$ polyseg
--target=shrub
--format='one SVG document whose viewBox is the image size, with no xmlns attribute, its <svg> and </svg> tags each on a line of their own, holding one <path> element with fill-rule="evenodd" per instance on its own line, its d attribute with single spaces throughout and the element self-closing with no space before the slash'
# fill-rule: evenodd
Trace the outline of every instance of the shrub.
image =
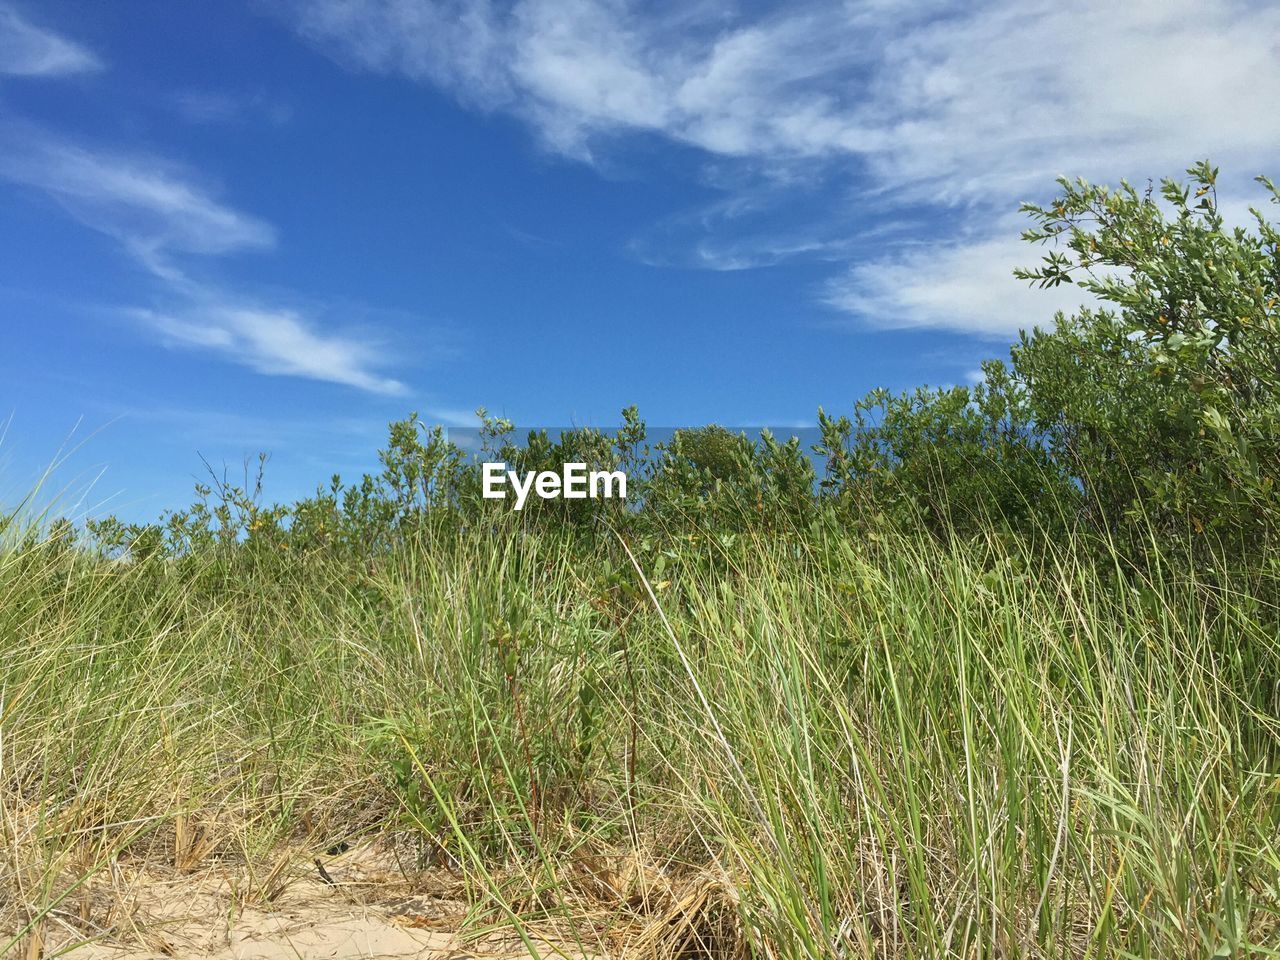
<svg viewBox="0 0 1280 960">
<path fill-rule="evenodd" d="M 1037 269 L 1017 271 L 1019 276 L 1045 287 L 1074 282 L 1110 306 L 1058 317 L 1054 330 L 1025 332 L 1012 353 L 1012 367 L 1024 386 L 1036 428 L 1048 438 L 1054 457 L 1083 489 L 1093 523 L 1115 532 L 1139 520 L 1163 532 L 1189 528 L 1245 550 L 1256 550 L 1274 532 L 1280 445 L 1280 233 L 1257 209 L 1251 211 L 1256 229 L 1226 228 L 1215 195 L 1218 171 L 1206 162 L 1190 167 L 1188 183 L 1164 179 L 1157 198 L 1152 188 L 1141 193 L 1125 182 L 1117 189 L 1062 179 L 1063 195 L 1046 207 L 1025 205 L 1036 224 L 1023 238 L 1061 243 Z M 1271 181 L 1259 177 L 1275 203 L 1280 197 Z"/>
</svg>

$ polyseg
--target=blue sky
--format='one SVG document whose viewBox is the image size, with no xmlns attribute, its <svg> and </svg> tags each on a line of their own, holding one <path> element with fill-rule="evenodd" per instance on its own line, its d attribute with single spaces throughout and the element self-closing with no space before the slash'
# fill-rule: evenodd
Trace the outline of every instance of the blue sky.
<svg viewBox="0 0 1280 960">
<path fill-rule="evenodd" d="M 612 423 L 633 402 L 652 424 L 806 424 L 820 405 L 841 412 L 869 388 L 967 382 L 983 357 L 1003 355 L 1016 332 L 1074 304 L 1071 293 L 1026 291 L 1009 273 L 1037 255 L 1017 242 L 1019 200 L 1049 198 L 1057 174 L 1109 180 L 1167 175 L 1206 155 L 1224 167 L 1226 204 L 1237 213 L 1256 198 L 1248 178 L 1280 171 L 1280 8 L 1218 0 L 943 3 L 934 0 L 760 3 L 593 0 L 267 0 L 198 4 L 0 0 L 0 424 L 0 498 L 13 498 L 66 443 L 74 450 L 57 474 L 71 508 L 146 518 L 185 501 L 205 459 L 236 474 L 246 455 L 270 451 L 269 494 L 291 498 L 331 475 L 369 469 L 388 420 L 416 409 L 428 419 L 458 425 L 481 403 L 522 423 Z"/>
</svg>

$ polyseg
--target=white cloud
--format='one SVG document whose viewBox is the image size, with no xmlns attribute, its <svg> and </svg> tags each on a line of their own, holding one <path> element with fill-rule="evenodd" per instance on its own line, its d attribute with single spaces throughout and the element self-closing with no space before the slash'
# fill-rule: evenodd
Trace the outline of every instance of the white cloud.
<svg viewBox="0 0 1280 960">
<path fill-rule="evenodd" d="M 87 225 L 122 241 L 139 256 L 175 253 L 220 254 L 238 250 L 271 247 L 275 242 L 275 230 L 269 224 L 218 201 L 211 192 L 195 183 L 191 174 L 155 157 L 127 156 L 87 148 L 56 138 L 27 124 L 0 124 L 0 178 L 41 189 Z"/>
<path fill-rule="evenodd" d="M 508 77 L 497 66 L 503 59 L 505 42 L 490 4 L 484 0 L 446 0 L 436 3 L 421 3 L 408 0 L 329 0 L 293 3 L 286 0 L 302 35 L 326 47 L 351 66 L 380 72 L 399 73 L 450 89 L 469 102 L 491 107 L 510 96 Z"/>
<path fill-rule="evenodd" d="M 478 428 L 480 420 L 477 416 L 474 408 L 469 409 L 456 407 L 433 407 L 424 412 L 423 419 L 428 422 L 441 424 L 447 427 L 464 428 Z"/>
<path fill-rule="evenodd" d="M 883 219 L 905 204 L 964 210 L 969 225 L 989 237 L 1021 198 L 1050 192 L 1059 173 L 1105 180 L 1165 175 L 1204 155 L 1241 174 L 1261 173 L 1280 158 L 1280 5 L 1236 0 L 1080 0 L 1007 0 L 946 4 L 932 0 L 853 4 L 832 0 L 799 0 L 751 15 L 726 2 L 669 3 L 616 0 L 518 0 L 504 6 L 480 0 L 283 0 L 304 35 L 345 63 L 440 86 L 469 104 L 518 115 L 554 150 L 582 160 L 598 157 L 628 132 L 657 134 L 751 169 L 846 171 L 846 183 L 859 204 L 833 204 L 831 218 L 854 218 L 872 204 Z M 828 302 L 888 324 L 950 327 L 1003 336 L 1031 309 L 1040 316 L 1046 298 L 1018 289 L 1004 265 L 1036 259 L 1028 248 L 1013 257 L 999 239 L 962 244 L 953 237 L 935 241 L 934 249 L 899 248 L 855 262 L 824 293 Z M 809 239 L 786 230 L 777 242 L 753 238 L 749 254 L 722 238 L 742 225 L 718 219 L 703 236 L 687 238 L 692 254 L 665 260 L 721 268 L 773 263 L 792 255 L 829 255 L 836 230 L 819 226 Z M 910 279 L 917 260 L 949 269 L 947 281 L 925 289 Z M 778 209 L 786 210 L 790 194 L 783 188 L 773 194 Z"/>
<path fill-rule="evenodd" d="M 885 83 L 873 101 L 883 129 L 891 133 L 882 148 L 868 155 L 877 179 L 889 184 L 927 184 L 966 198 L 1044 189 L 1046 180 L 1059 173 L 1110 178 L 1176 169 L 1210 152 L 1224 163 L 1272 161 L 1280 134 L 1280 113 L 1269 107 L 1280 98 L 1280 7 L 1227 0 L 1141 0 L 1120 5 L 1097 0 L 1068 5 L 1043 2 L 1032 4 L 1003 2 L 975 7 L 975 12 L 905 32 L 887 46 L 878 72 Z"/>
<path fill-rule="evenodd" d="M 0 3 L 0 74 L 37 77 L 62 75 L 100 70 L 103 65 L 95 55 L 81 45 L 33 24 L 9 4 Z"/>
<path fill-rule="evenodd" d="M 54 199 L 85 224 L 116 239 L 158 280 L 164 299 L 176 305 L 171 309 L 132 312 L 173 344 L 211 351 L 264 374 L 295 376 L 350 386 L 377 394 L 405 393 L 404 384 L 376 373 L 385 358 L 376 344 L 324 331 L 295 311 L 266 306 L 231 296 L 216 285 L 190 278 L 183 260 L 274 247 L 277 231 L 269 224 L 217 200 L 209 190 L 197 184 L 189 172 L 157 158 L 119 155 L 64 142 L 31 125 L 0 124 L 0 178 L 38 189 Z"/>
<path fill-rule="evenodd" d="M 1033 289 L 1012 276 L 1013 268 L 1038 264 L 1038 250 L 1018 241 L 1012 229 L 994 238 L 967 242 L 918 244 L 891 255 L 858 261 L 823 286 L 822 299 L 831 306 L 885 328 L 938 328 L 965 331 L 988 337 L 1007 339 L 1032 326 L 1051 327 L 1054 313 L 1094 304 L 1093 296 L 1071 284 L 1049 289 Z"/>
<path fill-rule="evenodd" d="M 501 9 L 483 0 L 287 0 L 302 33 L 349 63 L 440 85 L 474 102 L 522 115 L 551 142 L 575 153 L 594 136 L 626 130 L 653 131 L 726 156 L 802 158 L 853 156 L 866 160 L 880 185 L 925 182 L 964 192 L 1014 181 L 1038 186 L 1065 161 L 1070 168 L 1180 162 L 1201 149 L 1270 150 L 1280 137 L 1278 45 L 1280 9 L 1230 0 L 1142 0 L 1120 5 L 1100 0 L 1069 4 L 1007 0 L 942 9 L 940 4 L 795 3 L 749 20 L 723 4 L 672 5 L 611 0 L 522 0 Z"/>
<path fill-rule="evenodd" d="M 142 311 L 136 315 L 174 344 L 216 351 L 239 363 L 264 374 L 294 376 L 351 386 L 366 391 L 390 395 L 406 393 L 404 384 L 373 372 L 383 359 L 371 344 L 352 338 L 319 332 L 295 312 L 224 303 L 199 306 L 179 314 Z"/>
</svg>

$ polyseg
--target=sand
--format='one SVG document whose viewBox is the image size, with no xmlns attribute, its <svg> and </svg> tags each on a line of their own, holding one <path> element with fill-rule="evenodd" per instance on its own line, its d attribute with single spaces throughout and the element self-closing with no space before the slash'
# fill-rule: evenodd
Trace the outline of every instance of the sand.
<svg viewBox="0 0 1280 960">
<path fill-rule="evenodd" d="M 527 946 L 510 932 L 465 938 L 459 933 L 467 907 L 445 883 L 425 885 L 432 891 L 423 894 L 421 877 L 412 886 L 387 866 L 384 854 L 366 849 L 327 862 L 323 871 L 301 859 L 255 879 L 240 870 L 214 865 L 193 873 L 115 870 L 111 882 L 102 882 L 84 894 L 99 903 L 111 897 L 110 928 L 78 921 L 71 903 L 47 918 L 36 945 L 29 940 L 14 955 L 19 958 L 67 957 L 71 960 L 206 960 L 371 960 L 377 958 L 422 958 L 460 960 L 503 957 L 518 960 L 532 956 Z M 537 946 L 541 957 L 584 956 L 546 942 Z"/>
</svg>

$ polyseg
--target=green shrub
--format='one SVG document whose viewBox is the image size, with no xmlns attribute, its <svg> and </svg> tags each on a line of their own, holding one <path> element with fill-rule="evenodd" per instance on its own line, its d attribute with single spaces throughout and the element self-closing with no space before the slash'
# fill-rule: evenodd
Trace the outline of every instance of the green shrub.
<svg viewBox="0 0 1280 960">
<path fill-rule="evenodd" d="M 1112 531 L 1150 524 L 1159 532 L 1190 529 L 1253 552 L 1274 533 L 1280 448 L 1280 232 L 1254 209 L 1255 230 L 1226 227 L 1216 200 L 1217 169 L 1202 162 L 1189 169 L 1190 182 L 1163 181 L 1158 197 L 1124 183 L 1118 189 L 1062 180 L 1063 195 L 1047 207 L 1026 206 L 1037 225 L 1023 236 L 1034 242 L 1058 241 L 1039 268 L 1018 274 L 1045 287 L 1074 282 L 1109 306 L 1058 317 L 1054 330 L 1025 332 L 1012 354 L 1012 369 L 1024 385 L 1036 427 L 1049 439 L 1054 458 L 1082 487 L 1092 523 Z M 1260 178 L 1274 203 L 1280 198 L 1271 182 Z"/>
</svg>

